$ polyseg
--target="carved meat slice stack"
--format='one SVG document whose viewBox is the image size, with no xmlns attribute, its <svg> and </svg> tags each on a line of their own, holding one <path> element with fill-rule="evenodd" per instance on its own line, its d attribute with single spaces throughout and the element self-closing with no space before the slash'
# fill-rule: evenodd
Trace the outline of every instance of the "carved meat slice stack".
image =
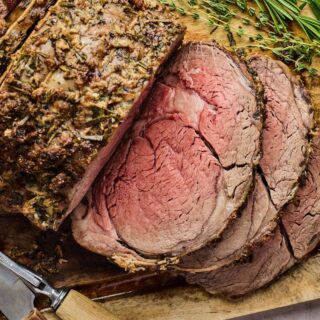
<svg viewBox="0 0 320 320">
<path fill-rule="evenodd" d="M 308 94 L 302 85 L 281 62 L 258 56 L 251 58 L 249 62 L 250 69 L 264 86 L 265 118 L 262 140 L 263 155 L 257 168 L 253 188 L 244 207 L 240 208 L 245 197 L 238 198 L 237 188 L 245 196 L 252 181 L 252 175 L 244 172 L 253 172 L 258 159 L 259 145 L 258 106 L 251 114 L 251 120 L 256 126 L 245 121 L 250 113 L 245 112 L 250 104 L 244 103 L 245 108 L 237 109 L 237 101 L 248 101 L 243 92 L 243 83 L 238 87 L 220 59 L 221 55 L 230 59 L 229 55 L 217 46 L 197 45 L 193 44 L 182 48 L 155 87 L 145 105 L 143 114 L 138 119 L 114 157 L 109 162 L 89 193 L 88 202 L 81 205 L 74 216 L 73 229 L 76 240 L 85 247 L 106 256 L 126 269 L 133 271 L 155 266 L 166 268 L 178 261 L 174 268 L 181 270 L 189 283 L 201 284 L 208 292 L 219 292 L 232 297 L 237 297 L 263 286 L 293 265 L 297 261 L 291 250 L 297 250 L 308 241 L 308 250 L 304 250 L 300 257 L 304 256 L 318 243 L 316 211 L 302 215 L 300 206 L 293 217 L 295 224 L 288 222 L 293 215 L 284 213 L 294 205 L 295 201 L 285 207 L 293 198 L 303 177 L 310 151 L 310 133 L 313 126 L 313 109 Z M 309 229 L 309 237 L 298 238 L 300 221 L 316 221 Z M 238 142 L 246 140 L 257 144 L 254 151 L 250 159 L 242 143 L 232 144 L 233 139 Z M 225 192 L 222 210 L 219 206 L 217 191 L 226 190 L 223 186 L 232 186 L 231 193 Z M 251 161 L 224 161 L 233 158 L 229 155 L 246 155 Z M 240 209 L 239 216 L 231 220 L 230 203 L 234 209 Z M 229 130 L 229 125 L 240 123 L 247 123 L 239 130 Z M 229 108 L 236 108 L 236 121 L 232 121 Z M 305 188 L 314 190 L 315 185 L 299 188 L 297 200 Z M 208 55 L 212 59 L 214 68 L 210 68 Z M 244 65 L 240 62 L 242 73 L 246 74 Z M 298 244 L 290 245 L 293 238 Z M 218 71 L 223 64 L 223 73 Z M 311 201 L 317 201 L 316 194 Z"/>
<path fill-rule="evenodd" d="M 313 122 L 313 115 L 311 103 L 305 89 L 289 73 L 288 68 L 281 63 L 265 57 L 257 56 L 251 59 L 249 65 L 258 76 L 264 87 L 265 111 L 265 118 L 262 139 L 262 151 L 263 155 L 259 163 L 255 187 L 249 198 L 247 205 L 241 212 L 239 217 L 226 231 L 219 242 L 214 243 L 183 258 L 180 264 L 180 269 L 194 272 L 213 271 L 238 260 L 248 252 L 254 244 L 264 240 L 276 227 L 280 209 L 293 197 L 297 189 L 299 180 L 305 169 L 309 150 L 309 135 Z M 200 275 L 186 275 L 193 283 Z"/>
<path fill-rule="evenodd" d="M 86 248 L 105 255 L 127 269 L 133 270 L 158 265 L 163 267 L 176 262 L 175 258 L 202 247 L 209 241 L 219 237 L 245 200 L 252 183 L 253 169 L 259 160 L 261 123 L 259 104 L 252 79 L 244 64 L 236 60 L 227 52 L 216 45 L 200 44 L 188 44 L 181 49 L 163 76 L 157 83 L 144 107 L 144 112 L 116 154 L 107 165 L 89 193 L 89 202 L 78 209 L 73 220 L 73 230 L 76 240 Z"/>
<path fill-rule="evenodd" d="M 260 162 L 260 166 L 274 206 L 279 210 L 294 194 L 307 161 L 309 145 L 309 136 L 313 123 L 313 111 L 309 97 L 302 85 L 297 80 L 289 74 L 287 69 L 282 63 L 274 61 L 268 58 L 255 57 L 250 60 L 250 66 L 255 69 L 265 89 L 266 107 L 266 116 L 263 137 L 263 156 Z M 237 297 L 257 289 L 271 281 L 294 264 L 296 256 L 300 259 L 310 252 L 319 242 L 319 213 L 318 182 L 319 172 L 315 175 L 319 162 L 319 139 L 315 139 L 315 151 L 311 157 L 307 173 L 307 181 L 304 181 L 293 201 L 284 208 L 280 215 L 279 226 L 271 236 L 266 238 L 263 243 L 253 243 L 253 253 L 245 261 L 208 272 L 192 273 L 186 274 L 187 282 L 199 284 L 210 292 L 220 292 L 231 297 Z M 198 255 L 197 263 L 201 265 L 208 260 L 203 256 L 202 261 Z M 212 255 L 208 248 L 207 252 L 210 261 Z M 257 212 L 264 212 L 267 206 Z M 292 247 L 296 253 L 291 252 Z M 260 231 L 260 236 L 265 233 Z M 230 237 L 235 236 L 234 232 Z"/>
<path fill-rule="evenodd" d="M 276 279 L 296 263 L 300 262 L 307 257 L 319 244 L 320 222 L 320 138 L 318 131 L 313 141 L 313 150 L 311 154 L 306 173 L 306 177 L 300 186 L 293 201 L 282 210 L 280 225 L 269 239 L 260 246 L 254 247 L 253 251 L 247 260 L 240 263 L 223 268 L 219 272 L 213 273 L 204 273 L 202 279 L 195 281 L 203 286 L 210 292 L 219 292 L 230 297 L 238 297 L 256 290 L 268 284 Z"/>
</svg>

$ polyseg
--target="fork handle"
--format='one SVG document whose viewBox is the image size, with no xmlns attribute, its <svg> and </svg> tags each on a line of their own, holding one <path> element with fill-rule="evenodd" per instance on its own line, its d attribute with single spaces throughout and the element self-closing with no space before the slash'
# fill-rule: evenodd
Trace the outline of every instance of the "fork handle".
<svg viewBox="0 0 320 320">
<path fill-rule="evenodd" d="M 56 311 L 57 316 L 64 320 L 119 320 L 118 318 L 98 304 L 76 291 L 71 289 L 64 299 L 61 304 Z"/>
</svg>

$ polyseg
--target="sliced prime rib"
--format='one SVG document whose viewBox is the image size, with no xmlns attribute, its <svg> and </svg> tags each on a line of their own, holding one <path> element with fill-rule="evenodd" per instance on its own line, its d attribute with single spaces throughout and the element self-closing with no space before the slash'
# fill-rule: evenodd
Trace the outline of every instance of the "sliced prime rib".
<svg viewBox="0 0 320 320">
<path fill-rule="evenodd" d="M 153 2 L 146 3 L 122 0 L 109 1 L 91 0 L 59 0 L 37 27 L 18 52 L 8 68 L 5 80 L 1 86 L 1 98 L 0 143 L 2 150 L 0 158 L 1 164 L 0 174 L 1 184 L 1 208 L 8 212 L 21 212 L 41 228 L 58 228 L 64 217 L 76 207 L 130 125 L 150 87 L 159 68 L 171 53 L 181 42 L 185 28 L 177 23 L 174 15 L 165 8 Z"/>
<path fill-rule="evenodd" d="M 320 244 L 320 143 L 320 137 L 318 132 L 317 135 L 313 140 L 313 150 L 311 154 L 306 173 L 306 178 L 299 187 L 294 200 L 283 209 L 281 215 L 281 228 L 277 228 L 276 232 L 263 244 L 254 248 L 253 252 L 245 261 L 223 268 L 217 272 L 211 272 L 204 273 L 201 279 L 196 276 L 189 278 L 189 283 L 197 283 L 202 285 L 210 292 L 219 292 L 230 297 L 238 297 L 256 290 L 270 283 L 296 263 L 307 257 Z"/>
<path fill-rule="evenodd" d="M 305 168 L 308 152 L 310 148 L 309 143 L 309 135 L 313 125 L 313 108 L 308 93 L 304 87 L 290 72 L 289 68 L 282 63 L 263 56 L 255 56 L 250 59 L 250 65 L 257 74 L 265 89 L 266 109 L 266 114 L 263 135 L 263 156 L 259 164 L 266 180 L 270 192 L 271 198 L 277 209 L 280 208 L 290 200 L 294 195 L 298 187 L 298 182 Z"/>
<path fill-rule="evenodd" d="M 201 274 L 197 274 L 188 278 L 188 283 L 193 284 L 198 284 L 205 288 L 209 293 L 221 293 L 230 298 L 237 298 L 254 291 L 264 286 L 276 278 L 290 267 L 294 265 L 294 260 L 287 245 L 285 237 L 281 233 L 278 227 L 273 236 L 261 246 L 254 247 L 253 252 L 246 258 L 247 260 L 238 262 L 220 269 L 214 272 L 205 272 Z"/>
<path fill-rule="evenodd" d="M 276 230 L 272 236 L 267 237 L 266 241 L 254 246 L 251 254 L 246 259 L 241 261 L 211 272 L 196 273 L 187 275 L 187 279 L 189 283 L 197 283 L 201 285 L 210 292 L 219 292 L 230 297 L 237 297 L 246 294 L 266 285 L 275 279 L 282 273 L 289 269 L 295 263 L 305 257 L 319 244 L 320 224 L 320 177 L 319 173 L 320 159 L 320 138 L 318 135 L 313 141 L 313 151 L 310 156 L 306 172 L 306 178 L 302 180 L 294 199 L 281 210 L 281 215 L 280 225 Z M 299 84 L 296 79 L 292 78 L 292 90 L 297 93 L 297 96 L 303 96 L 305 100 L 310 106 L 311 112 L 311 103 L 304 89 Z M 311 129 L 312 122 L 308 122 Z M 279 88 L 282 88 L 279 83 Z"/>
<path fill-rule="evenodd" d="M 240 212 L 239 217 L 233 220 L 224 232 L 219 240 L 210 244 L 181 258 L 177 268 L 188 273 L 184 274 L 187 279 L 192 279 L 198 277 L 193 272 L 200 272 L 199 276 L 202 280 L 202 273 L 217 270 L 249 254 L 255 244 L 261 241 L 271 233 L 277 226 L 278 211 L 275 207 L 270 198 L 269 192 L 261 177 L 258 173 L 255 178 L 255 187 L 248 199 L 246 206 Z"/>
<path fill-rule="evenodd" d="M 261 123 L 260 111 L 254 86 L 244 64 L 238 61 L 230 54 L 215 44 L 190 43 L 181 49 L 163 76 L 157 83 L 144 107 L 144 111 L 121 147 L 109 162 L 89 193 L 89 204 L 81 204 L 73 218 L 73 232 L 76 239 L 82 246 L 108 257 L 123 267 L 132 270 L 158 265 L 162 267 L 175 262 L 177 257 L 199 248 L 210 240 L 218 238 L 245 200 L 252 183 L 252 172 L 259 159 Z"/>
<path fill-rule="evenodd" d="M 265 113 L 265 123 L 262 136 L 262 154 L 257 175 L 255 188 L 249 198 L 247 205 L 242 211 L 239 218 L 234 221 L 223 234 L 219 242 L 213 243 L 182 258 L 179 265 L 179 269 L 195 272 L 209 271 L 218 269 L 239 259 L 250 251 L 252 246 L 266 237 L 275 229 L 280 209 L 294 196 L 301 176 L 304 172 L 309 149 L 309 134 L 313 125 L 313 108 L 305 88 L 289 73 L 288 68 L 282 63 L 263 56 L 255 56 L 249 60 L 249 65 L 258 76 L 264 87 Z"/>
</svg>

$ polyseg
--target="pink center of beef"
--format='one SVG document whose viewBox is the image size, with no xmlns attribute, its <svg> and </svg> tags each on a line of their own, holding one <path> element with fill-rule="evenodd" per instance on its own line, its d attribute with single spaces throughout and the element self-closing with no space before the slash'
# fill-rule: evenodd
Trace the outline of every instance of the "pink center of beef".
<svg viewBox="0 0 320 320">
<path fill-rule="evenodd" d="M 124 164 L 120 169 L 117 180 L 108 181 L 108 176 L 104 182 L 108 186 L 106 192 L 106 204 L 113 222 L 119 236 L 132 247 L 148 253 L 167 253 L 181 242 L 190 240 L 190 235 L 195 238 L 202 232 L 203 225 L 209 218 L 217 204 L 217 187 L 221 173 L 221 166 L 208 149 L 205 144 L 193 129 L 185 127 L 172 120 L 162 120 L 150 126 L 146 131 L 143 137 L 136 137 L 132 142 Z"/>
</svg>

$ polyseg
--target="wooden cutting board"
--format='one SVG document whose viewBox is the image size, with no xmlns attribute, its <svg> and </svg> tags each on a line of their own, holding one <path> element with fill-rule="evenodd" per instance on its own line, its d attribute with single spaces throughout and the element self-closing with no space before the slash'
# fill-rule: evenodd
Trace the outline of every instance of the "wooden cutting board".
<svg viewBox="0 0 320 320">
<path fill-rule="evenodd" d="M 0 249 L 39 271 L 57 286 L 66 286 L 75 288 L 93 298 L 100 298 L 104 296 L 117 295 L 101 303 L 122 319 L 139 320 L 147 319 L 160 320 L 188 320 L 207 319 L 222 320 L 308 301 L 320 298 L 320 255 L 312 258 L 289 272 L 273 285 L 239 301 L 230 301 L 215 295 L 210 295 L 200 288 L 185 285 L 181 279 L 167 273 L 155 274 L 141 274 L 129 275 L 106 261 L 106 259 L 80 248 L 72 239 L 68 225 L 57 235 L 50 232 L 43 233 L 33 227 L 21 216 L 0 216 Z M 204 22 L 196 21 L 188 17 L 180 17 L 187 27 L 186 41 L 216 41 L 224 46 L 229 48 L 229 42 L 225 31 L 219 27 L 215 31 Z M 320 110 L 320 80 L 319 76 L 313 79 L 305 78 L 306 82 L 311 94 L 316 110 Z M 248 40 L 234 36 L 238 47 L 246 45 Z M 315 59 L 314 67 L 320 69 L 320 59 Z M 240 22 L 235 20 L 231 27 L 236 29 Z M 56 319 L 52 314 L 46 313 L 47 319 Z"/>
<path fill-rule="evenodd" d="M 237 301 L 229 301 L 216 295 L 209 295 L 203 290 L 197 287 L 177 287 L 147 294 L 134 295 L 129 297 L 116 298 L 103 302 L 102 305 L 119 317 L 120 320 L 224 320 L 268 310 L 275 309 L 308 301 L 315 300 L 320 298 L 320 253 L 293 269 L 268 288 L 261 289 L 255 293 L 247 297 Z M 48 320 L 58 320 L 53 314 L 46 312 L 45 315 Z"/>
</svg>

